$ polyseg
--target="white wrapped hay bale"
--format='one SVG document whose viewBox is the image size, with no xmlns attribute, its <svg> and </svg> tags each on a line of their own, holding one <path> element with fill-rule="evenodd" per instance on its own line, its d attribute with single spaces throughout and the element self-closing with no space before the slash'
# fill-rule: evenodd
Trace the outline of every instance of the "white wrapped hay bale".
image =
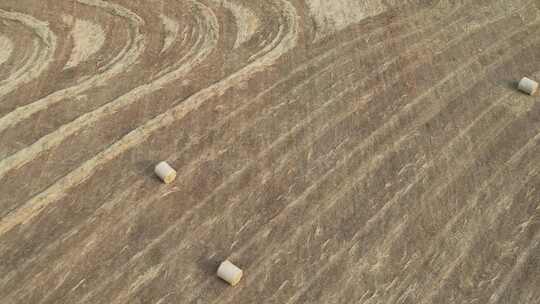
<svg viewBox="0 0 540 304">
<path fill-rule="evenodd" d="M 220 265 L 217 271 L 217 276 L 219 277 L 230 284 L 231 286 L 235 286 L 241 279 L 243 275 L 243 271 L 239 268 L 227 260 L 224 260 Z"/>
<path fill-rule="evenodd" d="M 164 183 L 168 184 L 172 182 L 176 177 L 176 172 L 167 162 L 163 161 L 158 164 L 155 167 L 154 171 L 155 173 Z"/>
<path fill-rule="evenodd" d="M 530 95 L 534 95 L 538 90 L 539 85 L 537 82 L 530 79 L 526 77 L 523 77 L 519 83 L 518 88 L 519 90 Z"/>
</svg>

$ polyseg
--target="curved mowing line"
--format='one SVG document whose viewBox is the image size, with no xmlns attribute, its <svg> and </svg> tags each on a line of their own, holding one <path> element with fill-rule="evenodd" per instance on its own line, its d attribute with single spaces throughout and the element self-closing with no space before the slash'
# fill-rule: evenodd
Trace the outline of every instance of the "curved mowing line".
<svg viewBox="0 0 540 304">
<path fill-rule="evenodd" d="M 71 31 L 70 36 L 73 40 L 74 45 L 67 63 L 65 65 L 64 69 L 73 68 L 88 60 L 93 55 L 97 53 L 101 49 L 102 49 L 105 42 L 105 34 L 101 25 L 85 19 L 75 19 L 73 27 Z"/>
<path fill-rule="evenodd" d="M 37 46 L 37 41 L 34 45 L 33 52 L 30 58 L 21 68 L 4 80 L 0 82 L 0 98 L 14 90 L 20 85 L 29 82 L 37 77 L 53 62 L 57 44 L 57 39 L 54 33 L 49 28 L 47 23 L 39 20 L 31 16 L 16 12 L 10 12 L 0 9 L 0 18 L 10 20 L 21 23 L 22 25 L 31 29 L 39 39 L 44 47 L 40 50 Z"/>
<path fill-rule="evenodd" d="M 285 37 L 281 44 L 258 61 L 249 65 L 238 72 L 219 82 L 195 94 L 182 103 L 176 106 L 166 113 L 159 115 L 144 125 L 132 131 L 107 149 L 103 151 L 57 182 L 52 186 L 32 199 L 23 206 L 3 218 L 0 223 L 0 235 L 8 231 L 17 225 L 22 224 L 39 214 L 48 204 L 65 195 L 63 189 L 70 188 L 81 183 L 92 175 L 96 171 L 100 164 L 105 163 L 121 154 L 121 153 L 146 140 L 152 133 L 181 119 L 188 113 L 198 108 L 209 98 L 220 96 L 228 89 L 246 81 L 254 74 L 269 66 L 283 54 L 295 46 L 298 28 L 294 7 L 286 1 L 283 8 L 288 17 L 290 31 Z"/>
<path fill-rule="evenodd" d="M 180 24 L 175 20 L 171 18 L 164 14 L 160 15 L 161 22 L 164 28 L 166 35 L 164 39 L 163 47 L 162 48 L 160 52 L 160 54 L 161 54 L 167 51 L 173 44 L 178 38 Z"/>
<path fill-rule="evenodd" d="M 228 0 L 211 0 L 215 3 L 222 5 L 230 11 L 234 17 L 236 22 L 237 31 L 237 35 L 236 40 L 233 47 L 235 49 L 239 47 L 244 43 L 250 40 L 251 38 L 256 32 L 260 26 L 260 22 L 255 13 L 251 9 L 244 5 Z"/>
<path fill-rule="evenodd" d="M 284 54 L 296 46 L 298 34 L 298 22 L 295 8 L 288 2 L 284 0 L 274 0 L 286 17 L 288 25 L 288 31 L 281 43 L 261 58 L 223 80 L 197 93 L 179 105 L 175 107 L 169 112 L 158 116 L 142 127 L 125 136 L 121 141 L 125 141 L 125 143 L 118 142 L 111 147 L 114 148 L 118 146 L 120 149 L 115 151 L 111 151 L 113 154 L 103 160 L 111 159 L 124 150 L 142 142 L 150 135 L 149 133 L 171 124 L 180 119 L 190 112 L 200 107 L 206 100 L 223 95 L 225 91 L 248 80 L 251 76 L 261 71 L 270 66 Z M 92 292 L 83 298 L 81 302 L 86 302 L 92 296 Z M 103 152 L 97 158 L 90 161 L 94 162 L 104 158 L 99 157 Z M 0 234 L 6 230 L 0 224 Z M 105 286 L 105 284 L 101 284 L 99 290 Z M 118 273 L 108 278 L 113 279 L 113 276 L 118 276 Z M 35 211 L 39 211 L 41 209 L 31 208 Z M 108 282 L 108 279 L 102 283 Z M 38 214 L 34 214 L 32 217 Z"/>
<path fill-rule="evenodd" d="M 285 83 L 297 74 L 307 69 L 315 63 L 310 61 L 308 64 L 304 64 L 290 73 L 290 76 L 283 79 L 257 95 L 251 103 L 243 105 L 229 114 L 219 123 L 213 128 L 210 130 L 217 130 L 223 127 L 238 116 L 249 107 L 264 101 L 262 97 L 277 87 Z M 312 75 L 295 86 L 292 90 L 295 92 L 309 83 L 310 81 L 319 79 L 319 75 Z M 190 148 L 202 141 L 202 138 L 195 143 L 191 143 L 169 158 L 176 160 Z M 333 52 L 339 48 L 338 47 L 311 60 L 313 61 L 318 64 L 332 55 L 337 55 Z M 360 42 L 361 37 L 342 46 L 339 50 L 353 46 L 353 43 Z M 328 65 L 318 72 L 321 74 L 332 68 L 333 68 L 330 62 Z M 383 64 L 384 68 L 393 63 L 397 60 L 397 56 L 391 60 Z M 263 117 L 258 120 L 243 128 L 239 132 L 245 129 L 248 129 L 264 118 Z M 377 50 L 375 50 L 368 52 L 362 52 L 368 54 Z M 281 103 L 273 107 L 276 108 L 278 107 L 283 103 Z M 407 37 L 413 34 L 405 35 L 404 36 Z M 295 102 L 299 100 L 296 98 Z M 271 115 L 272 112 L 266 116 Z M 196 165 L 189 165 L 192 167 Z M 381 44 L 380 42 L 377 47 Z M 416 31 L 412 34 L 416 33 Z"/>
<path fill-rule="evenodd" d="M 31 160 L 23 160 L 25 159 L 12 159 L 10 161 L 6 160 L 4 162 L 0 162 L 0 178 L 6 174 L 9 171 L 15 168 L 18 168 Z M 31 154 L 36 154 L 44 151 L 42 150 L 49 148 L 45 145 L 42 149 L 38 149 L 39 144 L 46 144 L 43 139 L 34 144 L 34 151 L 27 151 Z M 361 38 L 359 38 L 354 41 L 350 42 L 343 46 L 349 47 L 353 46 L 353 43 L 361 41 Z M 324 58 L 329 56 L 333 54 L 335 49 L 325 56 L 321 56 Z M 303 66 L 299 68 L 308 68 Z M 281 82 L 275 85 L 282 84 Z M 317 57 L 318 60 L 322 58 Z M 3 170 L 2 172 L 2 168 L 6 168 Z M 378 43 L 381 44 L 383 43 Z"/>
<path fill-rule="evenodd" d="M 204 60 L 211 52 L 217 44 L 217 31 L 218 25 L 215 15 L 207 8 L 200 4 L 198 4 L 205 15 L 206 20 L 212 30 L 209 31 L 209 35 L 206 40 L 202 40 L 200 45 L 194 45 L 193 48 L 200 47 L 200 51 L 187 58 L 183 58 L 180 66 L 175 70 L 159 78 L 153 82 L 139 87 L 102 106 L 97 109 L 83 115 L 71 122 L 62 126 L 55 131 L 43 137 L 31 145 L 0 161 L 0 179 L 4 177 L 10 171 L 21 167 L 28 163 L 44 152 L 58 146 L 67 138 L 88 126 L 93 124 L 100 120 L 103 116 L 112 115 L 123 108 L 127 107 L 136 100 L 143 96 L 159 90 L 161 86 L 171 83 L 187 73 L 195 66 Z M 144 128 L 142 125 L 141 127 L 133 131 L 135 133 Z M 13 112 L 7 115 L 16 114 Z"/>
<path fill-rule="evenodd" d="M 3 35 L 0 35 L 0 46 L 2 46 L 2 49 L 0 49 L 0 66 L 8 60 L 11 56 L 14 46 L 13 42 L 7 37 Z"/>
<path fill-rule="evenodd" d="M 38 112 L 46 110 L 51 106 L 58 103 L 67 98 L 73 97 L 89 89 L 101 86 L 107 84 L 111 78 L 123 72 L 130 66 L 136 62 L 145 49 L 145 41 L 140 29 L 144 22 L 135 14 L 121 6 L 104 2 L 100 0 L 78 0 L 80 3 L 91 6 L 100 7 L 109 11 L 114 15 L 129 19 L 132 27 L 132 36 L 128 47 L 127 45 L 110 64 L 113 64 L 104 73 L 93 76 L 79 84 L 72 87 L 55 92 L 41 99 L 17 108 L 11 112 L 0 118 L 0 133 L 22 122 Z M 11 168 L 11 166 L 19 167 L 24 164 L 16 165 L 21 162 L 16 153 L 1 161 L 0 164 L 0 178 L 6 173 L 3 169 Z M 36 155 L 31 153 L 31 149 L 26 148 L 20 152 L 29 156 Z M 36 143 L 40 148 L 47 147 L 45 143 L 39 141 Z"/>
<path fill-rule="evenodd" d="M 214 49 L 216 49 L 218 43 L 219 25 L 217 17 L 211 10 L 202 4 L 194 0 L 190 0 L 202 13 L 205 18 L 201 20 L 200 15 L 194 17 L 198 27 L 193 27 L 191 36 L 196 36 L 197 39 L 183 57 L 171 66 L 164 69 L 156 74 L 157 78 L 148 84 L 135 89 L 120 98 L 127 98 L 131 95 L 132 98 L 144 94 L 149 94 L 156 91 L 157 89 L 172 83 L 188 73 L 197 65 L 204 61 Z"/>
<path fill-rule="evenodd" d="M 0 45 L 4 47 L 0 52 L 0 87 L 3 85 L 7 78 L 16 74 L 23 74 L 34 62 L 35 58 L 39 53 L 39 37 L 32 32 L 28 33 L 26 28 L 20 24 L 5 24 L 4 34 L 0 34 Z M 13 51 L 17 49 L 17 53 Z M 11 20 L 10 23 L 14 23 Z"/>
</svg>

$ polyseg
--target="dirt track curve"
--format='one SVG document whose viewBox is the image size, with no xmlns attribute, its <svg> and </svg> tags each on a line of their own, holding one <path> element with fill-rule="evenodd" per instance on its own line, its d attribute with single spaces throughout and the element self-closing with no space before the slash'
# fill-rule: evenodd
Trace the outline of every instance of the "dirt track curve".
<svg viewBox="0 0 540 304">
<path fill-rule="evenodd" d="M 0 304 L 91 303 L 201 303 L 210 304 L 233 303 L 540 303 L 540 97 L 516 92 L 516 81 L 525 75 L 540 80 L 540 0 L 259 0 L 1 0 L 0 5 Z M 238 286 L 231 288 L 215 277 L 216 266 L 226 257 L 244 269 L 245 276 Z M 164 186 L 153 174 L 153 165 L 165 159 L 179 171 L 177 180 Z"/>
</svg>

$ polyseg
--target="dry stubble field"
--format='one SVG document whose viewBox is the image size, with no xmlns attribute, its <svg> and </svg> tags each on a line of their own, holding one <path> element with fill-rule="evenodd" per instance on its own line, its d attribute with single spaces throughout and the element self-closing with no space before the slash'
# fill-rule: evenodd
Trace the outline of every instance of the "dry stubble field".
<svg viewBox="0 0 540 304">
<path fill-rule="evenodd" d="M 327 0 L 1 0 L 0 9 L 0 303 L 391 303 L 540 303 L 540 97 L 516 93 L 515 81 L 526 75 L 540 79 L 540 1 L 536 0 Z M 245 269 L 245 278 L 233 289 L 215 277 L 216 266 L 226 257 Z M 163 185 L 153 174 L 153 164 L 167 159 L 180 173 L 173 185 Z"/>
</svg>

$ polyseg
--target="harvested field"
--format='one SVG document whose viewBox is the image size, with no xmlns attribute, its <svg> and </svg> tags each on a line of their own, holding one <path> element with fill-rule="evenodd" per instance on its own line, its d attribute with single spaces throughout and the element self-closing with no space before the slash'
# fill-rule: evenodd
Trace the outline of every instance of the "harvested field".
<svg viewBox="0 0 540 304">
<path fill-rule="evenodd" d="M 540 95 L 530 96 L 516 90 L 517 82 L 523 75 L 540 81 L 540 1 L 536 0 L 327 0 L 146 0 L 1 0 L 0 5 L 0 303 L 159 303 L 540 303 Z M 244 270 L 244 279 L 232 288 L 215 276 L 219 263 L 227 257 Z M 153 174 L 153 167 L 164 159 L 178 171 L 177 179 L 167 186 Z"/>
</svg>

